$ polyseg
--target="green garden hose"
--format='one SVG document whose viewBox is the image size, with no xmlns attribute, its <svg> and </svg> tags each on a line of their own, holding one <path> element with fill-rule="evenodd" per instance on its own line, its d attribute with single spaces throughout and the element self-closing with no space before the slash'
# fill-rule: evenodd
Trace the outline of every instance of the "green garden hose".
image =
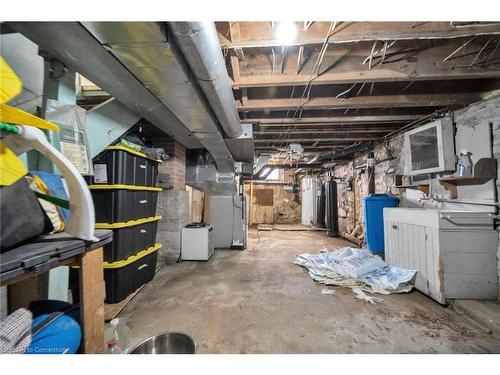
<svg viewBox="0 0 500 375">
<path fill-rule="evenodd" d="M 0 130 L 15 134 L 20 134 L 21 132 L 20 128 L 16 125 L 8 124 L 10 123 L 0 122 Z"/>
</svg>

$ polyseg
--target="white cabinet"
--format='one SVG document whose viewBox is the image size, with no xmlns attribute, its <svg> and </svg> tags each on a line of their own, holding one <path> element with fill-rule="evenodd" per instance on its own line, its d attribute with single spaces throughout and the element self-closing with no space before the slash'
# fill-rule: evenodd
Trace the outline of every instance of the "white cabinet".
<svg viewBox="0 0 500 375">
<path fill-rule="evenodd" d="M 463 211 L 444 211 L 428 209 L 386 208 L 384 214 L 385 259 L 388 264 L 417 270 L 415 285 L 417 289 L 443 304 L 449 299 L 496 299 L 498 295 L 497 261 L 496 257 L 498 246 L 498 232 L 494 230 L 492 218 L 486 213 Z"/>
</svg>

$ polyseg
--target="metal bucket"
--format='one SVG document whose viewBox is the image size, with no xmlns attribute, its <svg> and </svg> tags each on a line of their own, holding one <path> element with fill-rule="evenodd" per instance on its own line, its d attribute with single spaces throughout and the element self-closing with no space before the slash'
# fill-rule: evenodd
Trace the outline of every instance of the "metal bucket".
<svg viewBox="0 0 500 375">
<path fill-rule="evenodd" d="M 196 350 L 196 344 L 194 339 L 190 336 L 184 333 L 178 332 L 166 332 L 151 337 L 143 341 L 130 350 L 128 354 L 194 354 Z"/>
</svg>

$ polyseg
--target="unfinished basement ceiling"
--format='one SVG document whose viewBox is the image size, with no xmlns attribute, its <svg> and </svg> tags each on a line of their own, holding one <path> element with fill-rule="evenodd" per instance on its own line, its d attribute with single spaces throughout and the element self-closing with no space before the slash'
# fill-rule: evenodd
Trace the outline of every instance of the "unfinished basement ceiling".
<svg viewBox="0 0 500 375">
<path fill-rule="evenodd" d="M 500 87 L 500 23 L 408 22 L 295 22 L 297 33 L 295 40 L 287 46 L 281 46 L 276 37 L 277 22 L 217 22 L 216 26 L 232 84 L 236 105 L 242 120 L 253 124 L 256 154 L 271 153 L 296 142 L 301 143 L 306 152 L 315 152 L 337 150 L 356 145 L 367 145 L 416 122 L 427 121 L 449 110 L 455 110 L 493 95 Z"/>
</svg>

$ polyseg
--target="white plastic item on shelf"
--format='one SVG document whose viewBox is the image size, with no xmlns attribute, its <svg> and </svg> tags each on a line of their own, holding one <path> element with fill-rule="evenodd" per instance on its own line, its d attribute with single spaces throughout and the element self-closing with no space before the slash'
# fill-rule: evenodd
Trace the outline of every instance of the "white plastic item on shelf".
<svg viewBox="0 0 500 375">
<path fill-rule="evenodd" d="M 48 142 L 45 135 L 40 129 L 30 126 L 24 126 L 18 125 L 21 131 L 20 134 L 11 134 L 3 140 L 4 144 L 12 150 L 17 156 L 33 149 L 38 151 L 44 155 L 60 169 L 67 184 L 69 192 L 69 204 L 70 216 L 65 226 L 65 232 L 80 239 L 91 241 L 99 240 L 94 236 L 95 218 L 94 206 L 91 194 L 85 181 L 73 164 L 60 152 Z"/>
</svg>

